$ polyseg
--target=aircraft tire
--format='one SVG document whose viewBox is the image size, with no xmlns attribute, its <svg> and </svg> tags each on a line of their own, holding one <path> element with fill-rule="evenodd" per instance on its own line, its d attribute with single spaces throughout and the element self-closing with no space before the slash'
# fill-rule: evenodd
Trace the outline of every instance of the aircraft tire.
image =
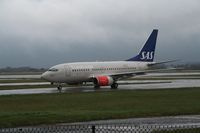
<svg viewBox="0 0 200 133">
<path fill-rule="evenodd" d="M 60 93 L 62 90 L 62 86 L 60 84 L 57 88 Z"/>
<path fill-rule="evenodd" d="M 94 85 L 94 89 L 99 89 L 101 87 L 98 85 Z"/>
<path fill-rule="evenodd" d="M 117 83 L 113 83 L 111 86 L 111 89 L 117 89 L 118 88 L 118 84 Z"/>
</svg>

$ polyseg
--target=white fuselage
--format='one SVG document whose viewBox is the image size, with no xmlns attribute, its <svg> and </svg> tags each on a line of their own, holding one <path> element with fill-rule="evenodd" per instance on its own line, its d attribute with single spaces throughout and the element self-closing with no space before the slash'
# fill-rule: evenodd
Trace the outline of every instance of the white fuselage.
<svg viewBox="0 0 200 133">
<path fill-rule="evenodd" d="M 92 77 L 107 75 L 111 75 L 121 73 L 125 73 L 139 71 L 143 70 L 148 69 L 148 62 L 141 62 L 133 61 L 135 62 L 125 61 L 112 61 L 108 62 L 84 62 L 70 63 L 60 64 L 52 67 L 42 75 L 43 78 L 51 82 L 60 83 L 65 83 L 72 84 L 86 82 L 90 81 Z"/>
<path fill-rule="evenodd" d="M 119 85 L 115 82 L 120 79 L 128 78 L 135 75 L 142 74 L 143 74 L 149 71 L 144 71 L 150 66 L 152 66 L 152 63 L 155 64 L 153 61 L 154 60 L 154 56 L 155 50 L 158 31 L 157 29 L 154 29 L 144 45 L 140 51 L 137 55 L 130 58 L 125 61 L 116 61 L 94 62 L 85 62 L 69 63 L 57 65 L 52 67 L 46 72 L 42 74 L 42 78 L 53 83 L 58 83 L 58 90 L 61 90 L 62 87 L 61 87 L 60 83 L 77 84 L 85 82 L 93 82 L 94 84 L 94 88 L 100 88 L 100 86 L 111 86 L 111 88 L 116 89 Z"/>
</svg>

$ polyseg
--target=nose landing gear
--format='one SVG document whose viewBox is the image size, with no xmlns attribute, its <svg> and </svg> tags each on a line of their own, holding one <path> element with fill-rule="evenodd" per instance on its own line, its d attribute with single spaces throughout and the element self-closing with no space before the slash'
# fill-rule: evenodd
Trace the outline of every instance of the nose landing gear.
<svg viewBox="0 0 200 133">
<path fill-rule="evenodd" d="M 60 84 L 58 84 L 57 88 L 60 93 L 62 90 L 62 85 Z"/>
</svg>

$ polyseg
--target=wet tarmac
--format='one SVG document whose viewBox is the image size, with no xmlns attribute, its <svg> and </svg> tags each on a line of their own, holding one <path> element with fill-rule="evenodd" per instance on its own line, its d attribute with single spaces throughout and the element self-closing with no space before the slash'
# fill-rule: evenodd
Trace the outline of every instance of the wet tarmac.
<svg viewBox="0 0 200 133">
<path fill-rule="evenodd" d="M 196 87 L 200 87 L 200 79 L 190 79 L 186 80 L 155 80 L 150 80 L 140 81 L 142 80 L 134 81 L 119 81 L 119 85 L 118 90 L 136 90 L 155 89 L 172 89 L 177 88 Z M 56 93 L 60 92 L 56 89 L 58 88 L 51 87 L 53 88 L 42 88 L 28 89 L 30 88 L 25 89 L 7 90 L 0 90 L 0 95 L 4 95 L 23 94 L 33 94 L 52 93 Z M 94 89 L 93 86 L 78 86 L 74 87 L 63 87 L 62 93 L 75 92 L 86 92 L 103 91 L 109 91 L 111 90 L 110 87 L 103 87 L 97 90 Z M 22 85 L 23 83 L 22 83 L 18 83 Z M 30 84 L 28 83 L 24 83 L 25 84 Z M 31 84 L 33 84 L 32 82 Z M 44 84 L 46 84 L 45 82 Z"/>
<path fill-rule="evenodd" d="M 105 120 L 93 121 L 87 122 L 71 123 L 74 124 L 117 124 L 124 123 L 122 124 L 130 123 L 136 125 L 148 125 L 146 124 L 155 125 L 185 125 L 183 124 L 192 125 L 196 125 L 196 124 L 200 126 L 200 115 L 184 115 L 182 116 L 172 116 L 158 117 L 142 118 L 137 118 L 121 119 L 109 120 Z"/>
<path fill-rule="evenodd" d="M 169 83 L 172 81 L 168 80 L 170 81 L 164 80 L 166 81 L 160 80 L 131 80 L 127 81 L 118 81 L 119 84 L 147 84 L 162 83 Z M 27 82 L 23 83 L 0 83 L 0 86 L 14 86 L 29 85 L 48 85 L 51 83 L 49 82 Z M 90 86 L 94 84 L 91 83 L 87 83 L 88 87 L 90 84 Z"/>
<path fill-rule="evenodd" d="M 135 89 L 166 89 L 179 88 L 194 87 L 200 87 L 200 79 L 190 79 L 184 80 L 180 79 L 182 80 L 168 80 L 167 79 L 168 83 L 159 83 L 148 85 L 150 84 L 146 84 L 130 85 L 123 85 L 123 88 L 126 89 L 130 90 Z"/>
<path fill-rule="evenodd" d="M 126 90 L 147 89 L 164 89 L 175 88 L 196 87 L 200 87 L 200 72 L 180 72 L 176 73 L 150 73 L 146 75 L 140 76 L 138 77 L 145 77 L 149 80 L 147 80 L 136 79 L 123 81 L 118 81 L 119 85 L 119 90 Z M 57 88 L 52 86 L 52 88 L 31 88 L 33 89 L 28 88 L 24 89 L 8 90 L 4 89 L 0 90 L 0 95 L 24 94 L 31 94 L 52 93 L 58 93 L 58 92 Z M 63 88 L 62 92 L 83 92 L 104 91 L 109 91 L 111 90 L 109 86 L 105 87 L 101 87 L 101 89 L 96 90 L 94 89 L 92 84 L 91 83 L 86 86 L 64 87 Z M 0 80 L 5 80 L 5 79 L 9 80 L 22 79 L 36 79 L 40 78 L 40 75 L 0 75 Z M 18 86 L 31 85 L 49 85 L 49 82 L 33 82 L 29 83 L 0 83 L 0 87 L 13 86 Z M 177 77 L 180 78 L 189 78 L 187 79 L 172 79 Z M 150 78 L 154 78 L 157 77 L 161 80 L 155 80 Z M 196 79 L 190 79 L 192 78 L 198 78 Z M 165 79 L 168 78 L 170 79 Z"/>
</svg>

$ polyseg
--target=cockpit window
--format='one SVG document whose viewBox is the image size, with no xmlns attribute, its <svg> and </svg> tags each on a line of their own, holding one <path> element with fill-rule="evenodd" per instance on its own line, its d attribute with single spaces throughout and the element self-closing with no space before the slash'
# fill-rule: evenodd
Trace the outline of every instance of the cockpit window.
<svg viewBox="0 0 200 133">
<path fill-rule="evenodd" d="M 47 71 L 50 71 L 55 72 L 59 70 L 55 68 L 51 68 Z"/>
</svg>

